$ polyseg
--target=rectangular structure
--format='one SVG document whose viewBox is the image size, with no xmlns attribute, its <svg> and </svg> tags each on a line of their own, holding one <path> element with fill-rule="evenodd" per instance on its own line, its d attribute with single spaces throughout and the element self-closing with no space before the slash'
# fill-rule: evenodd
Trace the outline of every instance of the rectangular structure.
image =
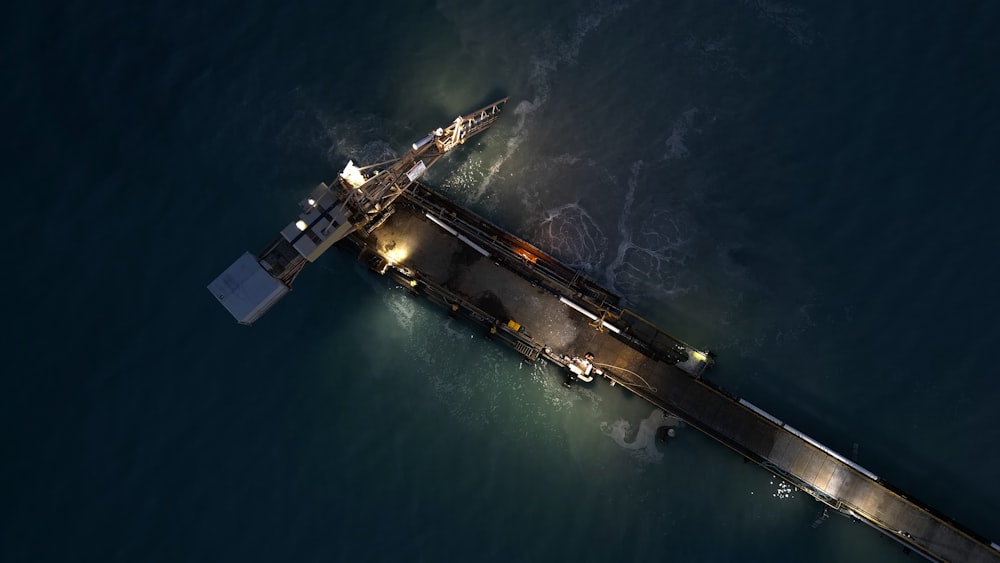
<svg viewBox="0 0 1000 563">
<path fill-rule="evenodd" d="M 289 287 L 271 276 L 258 262 L 254 255 L 246 252 L 206 287 L 240 324 L 250 325 L 255 321 L 283 296 L 290 291 Z"/>
</svg>

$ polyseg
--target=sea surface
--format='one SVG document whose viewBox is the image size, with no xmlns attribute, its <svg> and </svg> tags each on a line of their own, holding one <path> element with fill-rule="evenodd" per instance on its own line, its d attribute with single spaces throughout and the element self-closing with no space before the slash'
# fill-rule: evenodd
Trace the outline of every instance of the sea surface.
<svg viewBox="0 0 1000 563">
<path fill-rule="evenodd" d="M 252 328 L 237 325 L 204 287 L 244 251 L 258 251 L 297 214 L 296 204 L 317 182 L 332 180 L 348 160 L 369 164 L 399 155 L 426 132 L 503 95 L 512 97 L 500 122 L 427 173 L 426 181 L 623 295 L 629 306 L 672 333 L 719 355 L 710 380 L 766 409 L 982 535 L 1000 541 L 1000 382 L 993 354 L 999 347 L 997 156 L 1000 152 L 999 6 L 994 2 L 822 2 L 811 0 L 602 1 L 154 2 L 16 2 L 4 8 L 2 76 L 6 334 L 0 392 L 0 562 L 428 561 L 744 561 L 887 562 L 919 559 L 866 526 L 835 514 L 816 525 L 823 506 L 683 423 L 667 445 L 653 440 L 663 414 L 603 382 L 566 390 L 553 366 L 533 365 L 333 250 L 303 272 L 293 292 Z"/>
</svg>

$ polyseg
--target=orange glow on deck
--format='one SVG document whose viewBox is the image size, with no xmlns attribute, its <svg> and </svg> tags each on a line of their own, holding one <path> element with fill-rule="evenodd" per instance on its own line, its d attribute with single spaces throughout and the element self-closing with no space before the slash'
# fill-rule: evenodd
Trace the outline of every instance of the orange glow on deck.
<svg viewBox="0 0 1000 563">
<path fill-rule="evenodd" d="M 528 261 L 533 264 L 537 263 L 537 257 L 525 250 L 521 248 L 516 248 L 515 253 L 520 257 Z"/>
</svg>

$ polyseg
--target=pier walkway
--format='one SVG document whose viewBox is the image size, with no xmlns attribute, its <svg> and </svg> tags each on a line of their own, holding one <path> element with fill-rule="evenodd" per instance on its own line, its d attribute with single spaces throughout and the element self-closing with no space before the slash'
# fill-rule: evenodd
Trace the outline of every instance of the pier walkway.
<svg viewBox="0 0 1000 563">
<path fill-rule="evenodd" d="M 1000 546 L 982 538 L 883 481 L 879 476 L 843 457 L 751 403 L 725 391 L 705 378 L 704 371 L 713 364 L 711 355 L 673 337 L 619 306 L 619 298 L 533 247 L 418 183 L 395 201 L 395 212 L 370 234 L 354 233 L 347 241 L 371 269 L 392 277 L 412 292 L 429 298 L 454 316 L 463 318 L 532 361 L 542 358 L 564 368 L 569 358 L 591 353 L 605 378 L 672 414 L 841 513 L 864 522 L 908 548 L 936 561 L 1000 562 Z"/>
</svg>

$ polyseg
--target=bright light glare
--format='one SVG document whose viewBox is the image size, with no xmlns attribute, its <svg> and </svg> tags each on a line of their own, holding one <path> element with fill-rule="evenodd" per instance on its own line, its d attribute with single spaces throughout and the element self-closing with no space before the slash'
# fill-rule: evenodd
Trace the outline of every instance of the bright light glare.
<svg viewBox="0 0 1000 563">
<path fill-rule="evenodd" d="M 353 161 L 349 161 L 340 175 L 353 187 L 358 187 L 365 183 L 366 180 L 361 171 L 358 167 L 354 165 Z"/>
<path fill-rule="evenodd" d="M 300 219 L 296 222 L 296 226 L 300 231 L 304 231 L 306 230 L 308 226 L 306 222 L 305 221 Z"/>
<path fill-rule="evenodd" d="M 404 248 L 398 246 L 386 252 L 386 258 L 389 263 L 394 265 L 399 263 L 403 260 L 408 256 L 408 251 Z"/>
</svg>

